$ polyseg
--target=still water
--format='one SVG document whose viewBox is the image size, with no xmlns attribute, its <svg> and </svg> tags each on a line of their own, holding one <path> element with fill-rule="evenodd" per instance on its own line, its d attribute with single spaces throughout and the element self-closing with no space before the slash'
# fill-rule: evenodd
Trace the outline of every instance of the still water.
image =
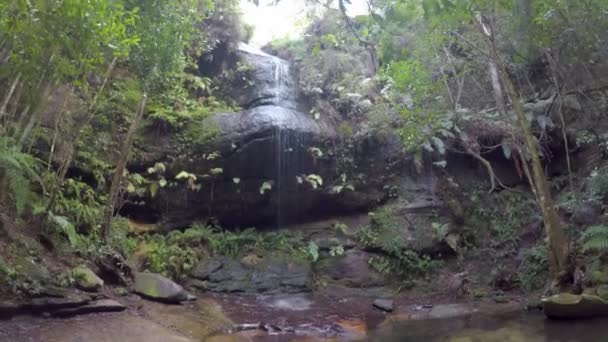
<svg viewBox="0 0 608 342">
<path fill-rule="evenodd" d="M 601 342 L 608 341 L 608 319 L 600 318 L 586 320 L 566 321 L 547 320 L 541 313 L 522 313 L 508 316 L 496 317 L 472 317 L 452 319 L 431 320 L 401 323 L 384 326 L 371 333 L 368 341 L 397 342 L 484 342 Z"/>
</svg>

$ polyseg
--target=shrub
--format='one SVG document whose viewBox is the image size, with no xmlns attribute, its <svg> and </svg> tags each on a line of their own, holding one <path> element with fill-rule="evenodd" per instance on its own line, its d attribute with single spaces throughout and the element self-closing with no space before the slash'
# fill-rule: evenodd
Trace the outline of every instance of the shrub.
<svg viewBox="0 0 608 342">
<path fill-rule="evenodd" d="M 588 195 L 591 200 L 602 201 L 608 194 L 608 168 L 604 167 L 593 171 L 587 180 L 587 189 Z"/>
<path fill-rule="evenodd" d="M 410 249 L 398 230 L 394 221 L 390 208 L 384 208 L 371 214 L 370 226 L 359 230 L 356 234 L 356 238 L 365 248 L 376 249 L 386 255 L 371 258 L 369 262 L 372 267 L 381 273 L 390 274 L 394 274 L 400 276 L 424 276 L 431 272 L 439 266 L 440 262 L 432 259 L 427 255 L 422 255 Z"/>
<path fill-rule="evenodd" d="M 546 252 L 546 248 L 543 246 L 536 246 L 526 251 L 519 274 L 519 281 L 522 288 L 526 291 L 536 290 L 542 288 L 548 278 L 547 272 L 548 268 Z"/>
</svg>

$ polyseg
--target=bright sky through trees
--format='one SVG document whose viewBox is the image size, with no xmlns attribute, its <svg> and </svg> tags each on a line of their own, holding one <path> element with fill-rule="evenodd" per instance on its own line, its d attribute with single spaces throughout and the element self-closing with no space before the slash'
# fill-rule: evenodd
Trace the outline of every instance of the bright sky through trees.
<svg viewBox="0 0 608 342">
<path fill-rule="evenodd" d="M 251 41 L 253 45 L 260 46 L 265 44 L 272 40 L 286 37 L 293 38 L 299 35 L 303 29 L 307 25 L 306 14 L 307 13 L 306 0 L 283 0 L 274 6 L 274 0 L 261 0 L 259 6 L 257 6 L 247 0 L 241 0 L 241 5 L 244 15 L 244 21 L 249 24 L 255 27 L 254 35 Z M 367 5 L 365 0 L 352 0 L 348 8 L 348 15 L 353 16 L 363 14 L 367 12 Z"/>
</svg>

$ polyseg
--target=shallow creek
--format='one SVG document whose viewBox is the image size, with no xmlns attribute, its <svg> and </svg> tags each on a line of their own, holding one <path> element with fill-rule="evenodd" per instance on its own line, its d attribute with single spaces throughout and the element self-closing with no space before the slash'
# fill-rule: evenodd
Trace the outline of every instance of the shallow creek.
<svg viewBox="0 0 608 342">
<path fill-rule="evenodd" d="M 404 322 L 396 323 L 384 326 L 370 333 L 368 340 L 373 341 L 392 342 L 390 341 L 409 342 L 419 341 L 432 342 L 446 341 L 451 342 L 593 342 L 608 341 L 608 319 L 600 318 L 586 320 L 566 321 L 558 321 L 546 319 L 541 313 L 518 313 L 505 316 L 489 317 L 471 316 L 473 317 Z"/>
</svg>

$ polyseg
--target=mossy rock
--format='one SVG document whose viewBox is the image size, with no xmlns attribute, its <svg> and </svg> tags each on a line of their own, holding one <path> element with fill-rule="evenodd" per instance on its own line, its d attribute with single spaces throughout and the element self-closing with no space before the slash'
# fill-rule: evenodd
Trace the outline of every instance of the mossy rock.
<svg viewBox="0 0 608 342">
<path fill-rule="evenodd" d="M 36 261 L 32 258 L 28 257 L 21 257 L 16 259 L 14 266 L 15 270 L 23 275 L 32 281 L 38 282 L 42 284 L 50 283 L 52 278 L 51 274 L 47 268 L 41 263 Z"/>
<path fill-rule="evenodd" d="M 76 286 L 86 291 L 97 291 L 103 287 L 104 281 L 95 274 L 92 270 L 85 266 L 79 266 L 71 270 L 72 277 L 76 280 L 75 281 Z"/>
<path fill-rule="evenodd" d="M 608 271 L 604 269 L 600 270 L 601 269 L 596 269 L 591 272 L 591 282 L 594 284 L 608 284 Z"/>
<path fill-rule="evenodd" d="M 187 294 L 183 287 L 169 279 L 154 273 L 136 273 L 134 281 L 134 291 L 138 294 L 146 298 L 163 302 L 174 303 L 178 303 L 187 299 Z"/>
<path fill-rule="evenodd" d="M 542 300 L 543 309 L 546 316 L 550 318 L 585 318 L 599 316 L 604 316 L 608 315 L 608 302 L 598 296 L 585 294 L 577 295 L 566 293 L 562 293 L 550 297 L 544 298 Z"/>
<path fill-rule="evenodd" d="M 490 294 L 488 290 L 483 288 L 475 288 L 471 290 L 471 295 L 475 298 L 479 298 L 488 297 Z"/>
<path fill-rule="evenodd" d="M 608 301 L 608 285 L 604 284 L 599 286 L 595 289 L 595 293 L 601 298 L 606 301 Z"/>
</svg>

